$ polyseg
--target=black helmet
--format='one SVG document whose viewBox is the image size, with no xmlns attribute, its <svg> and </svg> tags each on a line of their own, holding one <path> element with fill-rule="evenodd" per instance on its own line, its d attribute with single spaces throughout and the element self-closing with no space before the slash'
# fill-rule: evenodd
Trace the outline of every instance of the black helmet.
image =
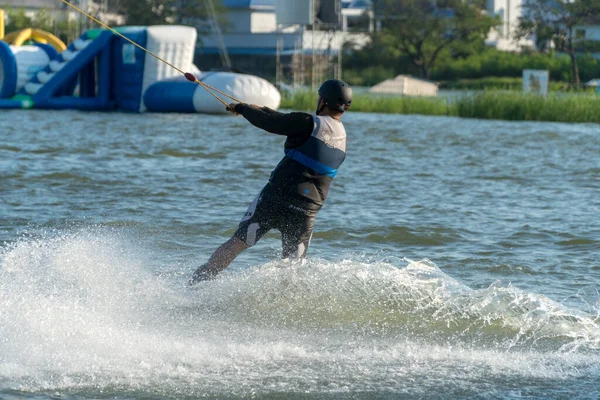
<svg viewBox="0 0 600 400">
<path fill-rule="evenodd" d="M 340 80 L 332 79 L 333 80 L 328 80 L 322 84 L 318 91 L 319 96 L 324 99 L 324 102 L 327 107 L 334 110 L 345 111 L 350 107 L 352 100 L 352 89 L 348 84 Z"/>
</svg>

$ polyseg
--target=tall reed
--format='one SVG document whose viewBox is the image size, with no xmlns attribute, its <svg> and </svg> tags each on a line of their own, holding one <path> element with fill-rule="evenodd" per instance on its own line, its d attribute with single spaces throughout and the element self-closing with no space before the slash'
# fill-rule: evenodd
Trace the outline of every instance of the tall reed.
<svg viewBox="0 0 600 400">
<path fill-rule="evenodd" d="M 495 119 L 504 120 L 549 121 L 562 122 L 587 122 L 600 123 L 600 97 L 592 94 L 580 94 L 550 93 L 545 97 L 540 95 L 524 94 L 517 92 L 505 92 L 492 91 L 460 96 L 455 102 L 456 116 L 467 118 Z"/>
<path fill-rule="evenodd" d="M 446 100 L 442 98 L 381 95 L 359 93 L 354 96 L 351 110 L 358 112 L 383 113 L 412 114 L 435 115 L 448 115 L 448 106 Z M 283 92 L 281 108 L 310 111 L 315 110 L 317 105 L 317 97 L 314 92 L 306 91 L 296 91 L 292 93 Z"/>
<path fill-rule="evenodd" d="M 551 93 L 546 96 L 524 94 L 518 91 L 484 91 L 473 94 L 465 93 L 450 97 L 418 97 L 379 95 L 364 93 L 356 93 L 353 100 L 351 110 L 357 112 L 411 114 L 434 115 L 440 116 L 445 115 L 469 118 L 513 120 L 600 123 L 600 96 L 588 93 Z M 287 109 L 314 111 L 316 107 L 317 97 L 315 93 L 310 91 L 297 91 L 292 93 L 288 92 L 283 93 L 281 107 Z"/>
</svg>

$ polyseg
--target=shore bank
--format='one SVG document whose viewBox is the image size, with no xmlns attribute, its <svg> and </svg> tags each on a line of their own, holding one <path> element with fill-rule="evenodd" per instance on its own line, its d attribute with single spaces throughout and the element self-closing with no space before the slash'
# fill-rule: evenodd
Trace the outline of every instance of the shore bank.
<svg viewBox="0 0 600 400">
<path fill-rule="evenodd" d="M 359 112 L 451 116 L 471 118 L 509 120 L 587 123 L 600 123 L 600 96 L 588 93 L 550 93 L 545 97 L 537 95 L 526 94 L 516 91 L 485 91 L 460 93 L 451 96 L 427 97 L 413 97 L 382 95 L 363 93 L 355 93 L 351 110 Z M 281 108 L 308 111 L 314 111 L 316 104 L 316 98 L 314 93 L 310 91 L 283 92 Z"/>
</svg>

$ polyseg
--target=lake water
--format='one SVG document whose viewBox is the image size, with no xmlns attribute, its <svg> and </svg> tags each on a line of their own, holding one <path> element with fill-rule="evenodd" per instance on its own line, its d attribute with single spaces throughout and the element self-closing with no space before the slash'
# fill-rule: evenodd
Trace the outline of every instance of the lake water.
<svg viewBox="0 0 600 400">
<path fill-rule="evenodd" d="M 349 135 L 348 156 L 332 186 L 329 198 L 318 217 L 307 263 L 295 264 L 280 260 L 280 237 L 275 231 L 239 257 L 218 280 L 187 288 L 186 280 L 235 229 L 247 206 L 260 190 L 283 153 L 283 137 L 264 133 L 237 116 L 90 113 L 70 111 L 1 111 L 0 124 L 0 399 L 313 398 L 457 398 L 596 398 L 600 397 L 600 125 L 589 125 L 468 120 L 453 118 L 350 113 L 343 118 Z"/>
</svg>

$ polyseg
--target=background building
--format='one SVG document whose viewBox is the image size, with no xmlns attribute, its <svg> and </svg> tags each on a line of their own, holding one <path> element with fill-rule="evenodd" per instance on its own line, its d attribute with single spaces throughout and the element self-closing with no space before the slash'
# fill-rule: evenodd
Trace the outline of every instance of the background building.
<svg viewBox="0 0 600 400">
<path fill-rule="evenodd" d="M 534 43 L 530 40 L 519 40 L 515 39 L 515 35 L 518 29 L 521 16 L 523 12 L 523 6 L 527 0 L 486 0 L 486 8 L 487 12 L 500 18 L 501 24 L 494 30 L 490 34 L 486 43 L 491 46 L 495 47 L 500 50 L 509 51 L 519 51 L 524 47 L 532 47 Z"/>
<path fill-rule="evenodd" d="M 221 27 L 221 34 L 216 30 L 210 35 L 202 37 L 198 50 L 196 65 L 205 70 L 224 67 L 225 59 L 230 59 L 232 69 L 261 76 L 281 84 L 308 85 L 320 80 L 322 76 L 341 76 L 341 50 L 345 42 L 352 42 L 359 46 L 368 40 L 368 31 L 374 28 L 374 20 L 370 1 L 357 1 L 321 0 L 320 2 L 308 0 L 295 0 L 294 5 L 290 2 L 271 0 L 223 0 L 222 4 L 226 7 L 226 19 L 229 25 Z M 302 2 L 313 8 L 314 23 L 287 23 L 281 18 L 289 18 L 281 7 L 289 7 L 292 12 L 303 7 Z"/>
<path fill-rule="evenodd" d="M 600 59 L 600 19 L 591 17 L 584 23 L 574 27 L 574 42 L 576 51 L 580 53 L 589 53 L 594 57 Z"/>
</svg>

